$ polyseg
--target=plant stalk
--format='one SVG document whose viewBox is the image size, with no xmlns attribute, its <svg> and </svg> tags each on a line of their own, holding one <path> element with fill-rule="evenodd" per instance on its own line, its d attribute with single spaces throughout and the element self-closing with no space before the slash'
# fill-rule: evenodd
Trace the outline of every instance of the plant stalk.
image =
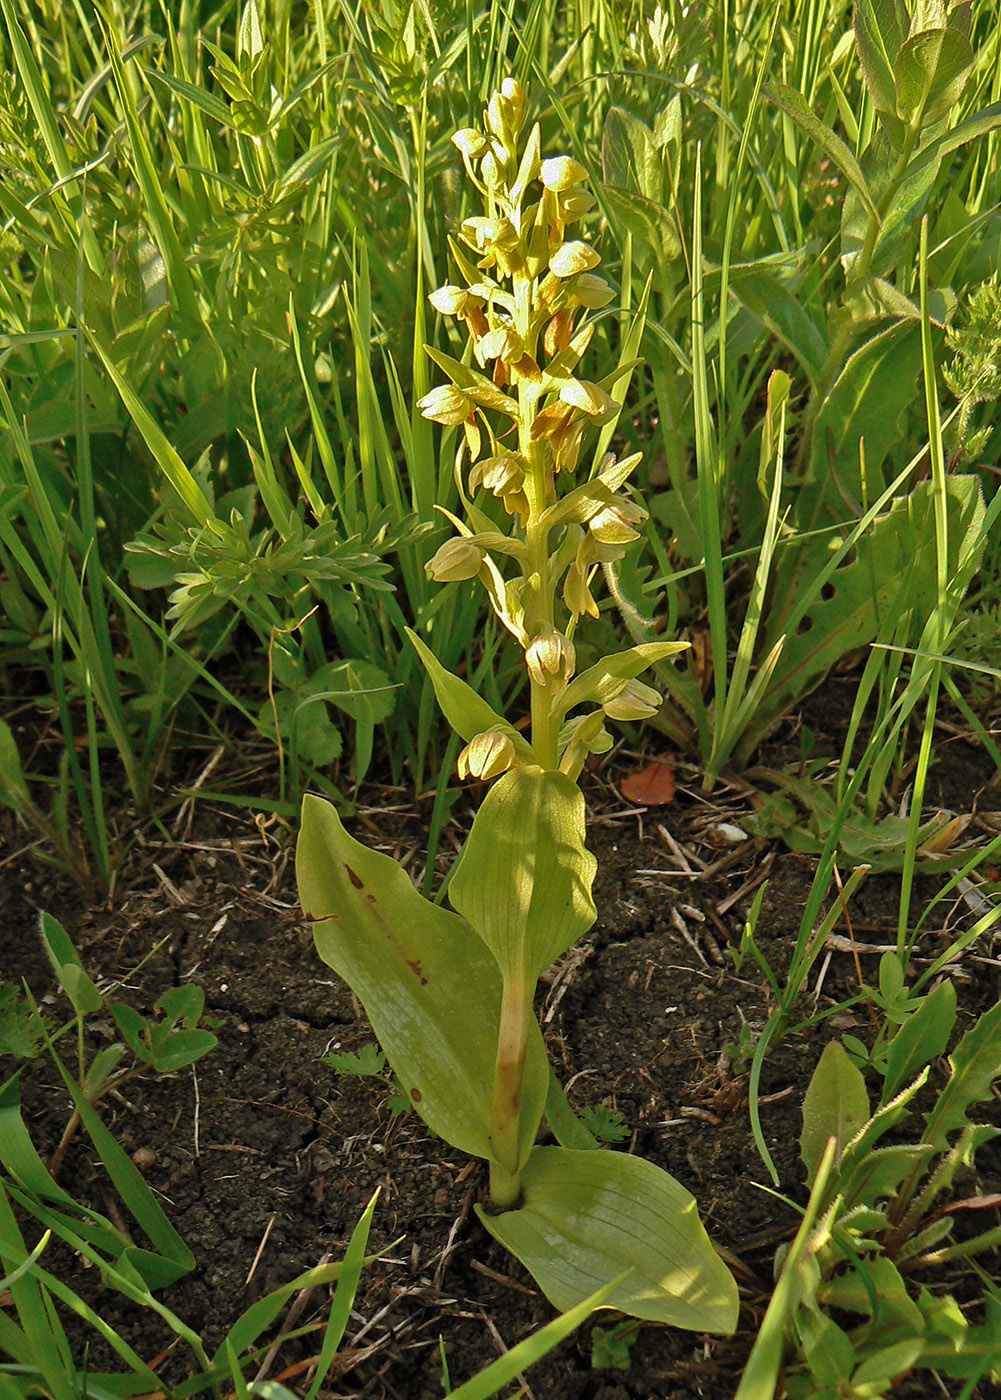
<svg viewBox="0 0 1001 1400">
<path fill-rule="evenodd" d="M 519 1136 L 521 1106 L 528 1035 L 532 1014 L 533 987 L 522 976 L 504 979 L 494 1080 L 493 1131 L 494 1160 L 490 1163 L 490 1195 L 492 1203 L 501 1208 L 513 1207 L 520 1195 Z"/>
</svg>

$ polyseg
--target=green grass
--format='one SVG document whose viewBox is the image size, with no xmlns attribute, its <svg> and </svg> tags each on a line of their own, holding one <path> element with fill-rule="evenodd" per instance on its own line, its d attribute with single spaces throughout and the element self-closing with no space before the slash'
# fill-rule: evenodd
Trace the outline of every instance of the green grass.
<svg viewBox="0 0 1001 1400">
<path fill-rule="evenodd" d="M 907 819 L 878 857 L 901 872 L 897 960 L 906 969 L 916 930 L 911 901 L 943 692 L 976 729 L 969 674 L 990 672 L 998 641 L 997 421 L 1001 32 L 991 0 L 970 6 L 969 53 L 952 40 L 963 82 L 936 78 L 909 135 L 887 143 L 876 61 L 861 64 L 848 0 L 713 0 L 704 6 L 595 0 L 404 4 L 403 0 L 152 4 L 0 0 L 0 672 L 9 695 L 51 719 L 59 757 L 23 772 L 12 731 L 0 728 L 0 796 L 50 860 L 107 889 L 126 848 L 110 836 L 110 792 L 126 791 L 135 823 L 153 820 L 177 736 L 199 732 L 234 755 L 273 741 L 281 768 L 275 808 L 290 816 L 307 783 L 348 804 L 367 773 L 436 794 L 428 872 L 455 785 L 433 691 L 404 632 L 413 626 L 447 668 L 470 679 L 499 714 L 517 708 L 518 669 L 472 589 L 431 584 L 423 568 L 446 533 L 436 506 L 455 509 L 457 430 L 432 426 L 414 406 L 439 378 L 425 345 L 461 358 L 471 353 L 456 322 L 433 311 L 427 294 L 454 277 L 448 240 L 468 211 L 452 131 L 472 123 L 506 71 L 529 84 L 547 153 L 571 149 L 591 175 L 599 206 L 587 230 L 621 296 L 598 316 L 587 369 L 595 380 L 634 360 L 625 411 L 586 450 L 644 451 L 638 481 L 651 516 L 642 557 L 605 568 L 612 602 L 578 648 L 693 634 L 703 643 L 661 676 L 663 736 L 701 762 L 706 787 L 751 763 L 762 740 L 845 658 L 859 661 L 856 705 L 832 789 L 802 822 L 820 862 L 786 982 L 771 976 L 778 1009 L 756 1051 L 755 1084 L 768 1048 L 795 1027 L 796 1001 L 821 950 L 838 871 L 859 864 L 859 839 L 882 842 L 905 794 Z"/>
</svg>

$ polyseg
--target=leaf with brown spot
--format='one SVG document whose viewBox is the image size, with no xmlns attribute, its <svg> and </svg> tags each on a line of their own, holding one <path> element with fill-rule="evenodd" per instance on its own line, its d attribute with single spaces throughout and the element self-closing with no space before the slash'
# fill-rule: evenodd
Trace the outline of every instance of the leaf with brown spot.
<svg viewBox="0 0 1001 1400">
<path fill-rule="evenodd" d="M 361 1002 L 384 1054 L 427 1125 L 450 1145 L 485 1159 L 492 1157 L 493 1077 L 501 1001 L 501 977 L 494 959 L 465 919 L 423 898 L 394 859 L 364 847 L 346 832 L 332 804 L 310 795 L 305 799 L 295 861 L 300 901 L 314 916 L 314 938 L 319 956 L 347 982 Z M 533 1018 L 529 1036 L 522 1116 L 522 1161 L 532 1148 L 548 1089 L 548 1063 L 538 1022 Z"/>
</svg>

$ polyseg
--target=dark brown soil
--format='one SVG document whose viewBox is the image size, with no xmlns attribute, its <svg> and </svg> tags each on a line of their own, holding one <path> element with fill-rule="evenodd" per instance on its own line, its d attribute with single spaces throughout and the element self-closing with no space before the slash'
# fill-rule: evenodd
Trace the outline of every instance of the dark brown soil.
<svg viewBox="0 0 1001 1400">
<path fill-rule="evenodd" d="M 46 908 L 65 923 L 89 971 L 103 986 L 145 964 L 118 995 L 147 1012 L 166 988 L 194 981 L 203 988 L 220 1044 L 196 1066 L 171 1077 L 141 1076 L 102 1105 L 102 1116 L 126 1151 L 147 1159 L 146 1178 L 198 1260 L 198 1270 L 168 1290 L 163 1300 L 213 1346 L 252 1300 L 328 1256 L 337 1260 L 369 1198 L 380 1188 L 370 1247 L 393 1249 L 364 1274 L 342 1353 L 322 1394 L 428 1400 L 443 1395 L 442 1350 L 454 1387 L 554 1315 L 528 1275 L 484 1233 L 470 1207 L 485 1189 L 483 1169 L 427 1135 L 415 1115 L 392 1116 L 389 1082 L 339 1075 L 323 1063 L 324 1053 L 362 1048 L 373 1037 L 350 991 L 319 961 L 295 898 L 290 835 L 276 819 L 233 814 L 202 800 L 176 831 L 148 832 L 121 868 L 111 900 L 83 907 L 77 889 L 54 883 L 26 860 L 4 862 L 0 970 L 7 981 L 25 976 L 34 994 L 63 1016 L 36 934 L 37 909 Z M 541 987 L 540 1013 L 549 1047 L 574 1106 L 616 1108 L 632 1133 L 622 1145 L 669 1170 L 694 1192 L 712 1238 L 738 1257 L 743 1306 L 738 1334 L 723 1340 L 643 1325 L 625 1370 L 595 1370 L 587 1325 L 529 1373 L 527 1393 L 562 1400 L 730 1400 L 770 1295 L 775 1249 L 795 1229 L 796 1214 L 772 1193 L 749 1128 L 746 1067 L 734 1058 L 742 1033 L 759 1031 L 771 1009 L 762 976 L 749 958 L 736 974 L 732 957 L 756 886 L 769 879 L 758 929 L 760 946 L 779 976 L 786 965 L 812 878 L 813 861 L 739 836 L 750 810 L 745 792 L 724 786 L 707 802 L 693 770 L 679 769 L 679 791 L 671 806 L 639 812 L 620 800 L 616 784 L 640 760 L 621 751 L 588 784 L 591 844 L 599 858 L 598 925 Z M 790 1036 L 767 1058 L 761 1093 L 761 1122 L 786 1195 L 804 1201 L 798 1147 L 801 1096 L 824 1043 L 846 1028 L 866 1039 L 871 1021 L 864 1004 Z M 351 826 L 358 837 L 421 865 L 429 807 L 407 810 L 404 794 L 371 793 Z M 51 1069 L 40 1059 L 24 1073 L 23 1091 L 32 1132 L 43 1154 L 57 1144 L 69 1112 Z M 852 933 L 867 950 L 894 942 L 899 881 L 890 875 L 870 879 L 852 905 Z M 938 774 L 956 811 L 1001 807 L 979 750 L 956 743 Z M 87 1278 L 91 1302 L 150 1360 L 171 1342 L 165 1326 Z M 988 935 L 957 972 L 964 1025 L 998 998 L 1000 964 Z M 82 1133 L 63 1163 L 61 1182 L 77 1198 L 109 1210 L 105 1179 Z M 814 975 L 802 1012 L 829 1010 L 859 990 L 854 956 L 834 950 L 819 988 Z M 267 1374 L 304 1394 L 317 1334 L 283 1343 Z M 952 898 L 937 906 L 917 945 L 918 964 L 973 916 Z M 1001 1150 L 991 1142 L 977 1156 L 978 1178 L 960 1186 L 961 1195 L 1001 1190 Z M 321 1290 L 310 1299 L 298 1323 L 322 1323 L 328 1298 Z M 179 1383 L 188 1364 L 179 1348 L 161 1366 L 165 1382 Z M 456 807 L 457 829 L 469 821 L 474 792 Z M 879 952 L 862 951 L 861 968 L 874 978 Z M 110 1041 L 114 1027 L 97 1021 L 93 1044 Z M 935 1288 L 962 1290 L 962 1279 L 940 1277 Z M 937 886 L 926 879 L 914 898 L 925 901 Z M 982 1212 L 980 1230 L 998 1222 L 996 1210 Z M 92 1345 L 89 1369 L 109 1364 Z M 693 869 L 680 875 L 679 846 Z"/>
</svg>

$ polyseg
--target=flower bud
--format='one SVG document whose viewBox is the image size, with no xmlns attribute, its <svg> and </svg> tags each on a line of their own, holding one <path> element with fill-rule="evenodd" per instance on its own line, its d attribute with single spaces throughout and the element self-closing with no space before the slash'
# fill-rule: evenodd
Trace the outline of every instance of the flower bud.
<svg viewBox="0 0 1001 1400">
<path fill-rule="evenodd" d="M 502 82 L 500 91 L 503 99 L 509 104 L 512 114 L 519 120 L 523 119 L 527 103 L 527 93 L 523 84 L 518 80 L 512 77 L 506 77 Z"/>
<path fill-rule="evenodd" d="M 588 585 L 586 573 L 575 562 L 570 566 L 563 585 L 563 596 L 565 604 L 575 619 L 586 613 L 595 618 L 599 618 L 599 608 Z"/>
<path fill-rule="evenodd" d="M 437 289 L 429 295 L 428 300 L 435 310 L 444 315 L 460 315 L 465 309 L 470 296 L 467 290 L 456 285 L 448 284 Z"/>
<path fill-rule="evenodd" d="M 531 677 L 535 684 L 563 688 L 574 674 L 576 660 L 574 647 L 566 636 L 547 623 L 531 642 L 526 650 L 526 663 Z"/>
<path fill-rule="evenodd" d="M 602 706 L 605 715 L 614 720 L 622 721 L 647 719 L 658 711 L 661 701 L 661 696 L 656 690 L 640 681 L 634 679 L 626 682 L 621 691 Z"/>
<path fill-rule="evenodd" d="M 472 468 L 469 477 L 469 487 L 470 493 L 482 486 L 496 496 L 503 496 L 522 489 L 525 477 L 525 459 L 509 454 L 484 459 Z"/>
<path fill-rule="evenodd" d="M 487 151 L 481 160 L 480 172 L 484 183 L 488 189 L 495 189 L 500 185 L 502 178 L 502 171 L 496 156 L 493 151 Z"/>
<path fill-rule="evenodd" d="M 419 401 L 417 406 L 423 417 L 445 425 L 458 425 L 471 415 L 473 408 L 471 400 L 454 385 L 442 385 L 433 389 Z"/>
<path fill-rule="evenodd" d="M 457 767 L 460 780 L 470 776 L 484 780 L 488 780 L 498 776 L 509 770 L 516 761 L 516 753 L 510 734 L 495 728 L 477 734 L 459 755 Z"/>
<path fill-rule="evenodd" d="M 464 128 L 455 132 L 451 138 L 452 142 L 464 156 L 470 159 L 476 159 L 483 155 L 489 146 L 486 137 L 479 132 L 472 128 Z"/>
<path fill-rule="evenodd" d="M 563 243 L 551 256 L 549 262 L 549 269 L 556 277 L 565 278 L 584 272 L 588 272 L 600 264 L 602 258 L 585 242 L 575 240 Z"/>
<path fill-rule="evenodd" d="M 525 352 L 524 342 L 518 334 L 508 327 L 500 326 L 490 331 L 476 342 L 474 347 L 477 360 L 482 367 L 487 361 L 498 359 L 509 365 L 521 359 Z"/>
<path fill-rule="evenodd" d="M 617 546 L 624 546 L 639 538 L 639 531 L 633 528 L 647 518 L 647 513 L 643 509 L 624 497 L 617 497 L 615 501 L 604 506 L 588 521 L 588 530 L 598 544 Z"/>
<path fill-rule="evenodd" d="M 587 172 L 583 166 L 573 158 L 568 156 L 563 156 L 544 160 L 541 165 L 540 176 L 542 184 L 548 189 L 558 192 L 565 191 L 587 179 Z"/>
<path fill-rule="evenodd" d="M 443 543 L 426 566 L 426 570 L 436 582 L 443 583 L 465 581 L 476 577 L 483 563 L 484 555 L 482 550 L 465 537 L 457 536 Z"/>
<path fill-rule="evenodd" d="M 588 381 L 569 379 L 561 387 L 559 395 L 560 400 L 603 422 L 614 416 L 621 405 L 598 385 Z"/>
<path fill-rule="evenodd" d="M 569 223 L 578 219 L 591 210 L 597 202 L 595 196 L 585 189 L 576 186 L 559 194 L 557 201 L 557 208 L 560 220 L 564 223 Z"/>
<path fill-rule="evenodd" d="M 604 279 L 591 273 L 584 273 L 578 277 L 573 287 L 572 298 L 575 303 L 588 309 L 601 309 L 614 299 L 614 291 Z"/>
</svg>

